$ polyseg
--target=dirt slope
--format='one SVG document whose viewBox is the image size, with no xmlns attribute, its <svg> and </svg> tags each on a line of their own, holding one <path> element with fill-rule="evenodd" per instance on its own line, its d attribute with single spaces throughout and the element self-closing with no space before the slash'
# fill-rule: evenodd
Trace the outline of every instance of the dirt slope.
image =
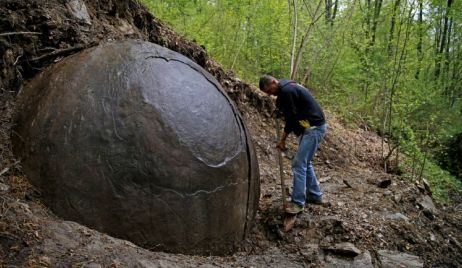
<svg viewBox="0 0 462 268">
<path fill-rule="evenodd" d="M 315 166 L 328 203 L 324 206 L 310 206 L 298 217 L 294 229 L 286 234 L 281 232 L 281 196 L 276 155 L 273 145 L 275 134 L 273 122 L 269 115 L 273 107 L 271 99 L 263 96 L 252 86 L 239 80 L 230 72 L 225 71 L 209 57 L 204 49 L 179 36 L 148 13 L 144 7 L 133 1 L 85 1 L 88 16 L 81 9 L 76 11 L 77 1 L 5 0 L 0 3 L 0 50 L 1 60 L 0 89 L 0 267 L 149 267 L 201 266 L 312 267 L 384 267 L 388 264 L 385 250 L 404 252 L 420 257 L 399 256 L 417 265 L 423 260 L 425 267 L 462 267 L 461 206 L 446 207 L 438 205 L 433 207 L 425 189 L 394 175 L 384 173 L 380 167 L 380 138 L 373 133 L 360 129 L 347 129 L 334 115 L 328 114 L 329 127 L 327 136 L 315 160 Z M 21 165 L 11 153 L 10 134 L 15 96 L 22 84 L 48 66 L 68 55 L 99 43 L 123 38 L 133 38 L 153 41 L 188 56 L 214 75 L 237 104 L 253 136 L 260 164 L 262 191 L 255 228 L 242 251 L 227 257 L 186 256 L 155 252 L 140 248 L 128 242 L 110 237 L 75 223 L 64 221 L 55 216 L 40 203 L 40 194 L 29 185 L 21 170 Z M 296 140 L 292 137 L 285 162 L 287 186 L 291 181 L 289 156 L 296 150 Z M 343 242 L 351 242 L 356 248 L 338 244 Z M 384 188 L 377 187 L 378 183 L 391 184 Z"/>
</svg>

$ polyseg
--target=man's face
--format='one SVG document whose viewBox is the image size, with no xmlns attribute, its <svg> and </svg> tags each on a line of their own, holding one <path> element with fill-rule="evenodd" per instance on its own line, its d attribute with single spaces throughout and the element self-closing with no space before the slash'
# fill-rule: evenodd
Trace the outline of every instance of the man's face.
<svg viewBox="0 0 462 268">
<path fill-rule="evenodd" d="M 272 80 L 270 84 L 265 87 L 262 91 L 269 95 L 277 95 L 278 89 L 278 84 L 277 80 Z"/>
</svg>

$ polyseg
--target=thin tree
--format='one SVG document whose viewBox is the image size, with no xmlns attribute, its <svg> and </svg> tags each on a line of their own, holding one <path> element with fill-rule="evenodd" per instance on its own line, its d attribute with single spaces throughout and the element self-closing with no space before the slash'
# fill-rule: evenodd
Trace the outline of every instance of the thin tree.
<svg viewBox="0 0 462 268">
<path fill-rule="evenodd" d="M 290 15 L 291 11 L 291 7 L 293 7 L 293 15 L 289 17 L 291 17 L 292 39 L 291 57 L 290 70 L 290 77 L 293 78 L 295 61 L 295 49 L 297 38 L 298 18 L 297 0 L 291 0 L 293 1 L 288 0 L 289 12 Z"/>
<path fill-rule="evenodd" d="M 443 29 L 441 33 L 441 38 L 439 43 L 439 47 L 437 51 L 436 61 L 435 68 L 435 78 L 439 78 L 440 77 L 441 69 L 441 65 L 442 53 L 444 52 L 447 45 L 447 39 L 449 28 L 449 15 L 451 7 L 453 0 L 447 0 L 447 6 L 444 12 L 443 25 Z"/>
<path fill-rule="evenodd" d="M 311 33 L 315 25 L 319 20 L 322 16 L 324 14 L 320 13 L 320 12 L 323 0 L 320 0 L 318 3 L 314 13 L 309 15 L 311 15 L 311 21 L 309 25 L 307 27 L 296 54 L 295 60 L 293 64 L 293 68 L 291 74 L 291 79 L 295 79 L 304 50 Z M 309 11 L 308 6 L 304 0 L 305 5 Z"/>
</svg>

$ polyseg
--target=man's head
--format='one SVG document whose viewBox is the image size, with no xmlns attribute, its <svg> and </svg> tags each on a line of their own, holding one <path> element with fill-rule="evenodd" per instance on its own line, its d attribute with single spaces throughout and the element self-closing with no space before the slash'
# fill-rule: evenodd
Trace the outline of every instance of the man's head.
<svg viewBox="0 0 462 268">
<path fill-rule="evenodd" d="M 269 75 L 264 75 L 260 77 L 259 86 L 260 90 L 270 95 L 277 95 L 277 94 L 279 91 L 279 86 L 278 88 L 279 83 L 277 79 Z"/>
</svg>

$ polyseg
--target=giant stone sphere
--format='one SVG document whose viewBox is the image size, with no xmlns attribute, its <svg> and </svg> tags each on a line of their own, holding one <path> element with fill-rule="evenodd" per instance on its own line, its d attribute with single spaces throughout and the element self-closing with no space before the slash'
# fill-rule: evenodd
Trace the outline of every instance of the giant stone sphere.
<svg viewBox="0 0 462 268">
<path fill-rule="evenodd" d="M 98 230 L 154 250 L 198 254 L 225 254 L 233 252 L 243 241 L 250 228 L 256 212 L 259 193 L 258 165 L 249 134 L 239 113 L 215 79 L 198 65 L 182 55 L 152 43 L 137 41 L 124 41 L 101 45 L 67 58 L 44 71 L 36 77 L 19 93 L 16 126 L 12 136 L 15 154 L 22 159 L 23 167 L 31 182 L 41 190 L 43 200 L 56 214 L 67 220 L 76 221 Z"/>
</svg>

